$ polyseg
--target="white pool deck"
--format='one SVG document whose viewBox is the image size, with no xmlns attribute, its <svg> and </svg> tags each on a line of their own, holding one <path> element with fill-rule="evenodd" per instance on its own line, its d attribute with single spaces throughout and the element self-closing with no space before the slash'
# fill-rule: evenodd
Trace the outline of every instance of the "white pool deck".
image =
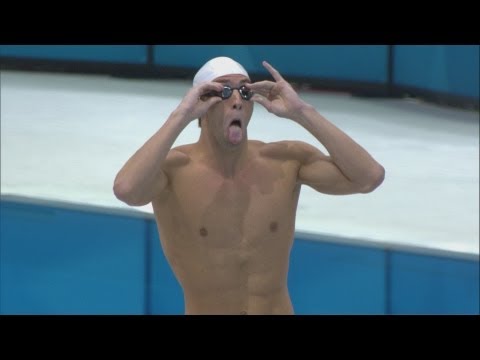
<svg viewBox="0 0 480 360">
<path fill-rule="evenodd" d="M 358 98 L 349 95 L 323 92 L 302 91 L 300 96 L 316 107 L 318 111 L 367 149 L 386 169 L 386 180 L 375 192 L 367 194 L 343 196 L 324 195 L 304 186 L 299 201 L 296 228 L 299 232 L 330 235 L 390 245 L 411 246 L 474 255 L 478 259 L 479 247 L 479 111 L 460 110 L 414 100 Z M 188 81 L 151 79 L 147 80 L 115 78 L 106 76 L 38 73 L 3 70 L 0 74 L 1 89 L 1 194 L 79 204 L 86 204 L 112 209 L 127 209 L 152 214 L 151 205 L 132 208 L 116 199 L 112 190 L 114 177 L 126 160 L 158 129 L 180 101 L 190 85 Z M 275 117 L 257 104 L 248 130 L 249 138 L 267 142 L 288 139 L 305 141 L 326 151 L 310 133 L 292 121 Z M 197 141 L 200 130 L 193 121 L 179 137 L 173 146 Z"/>
</svg>

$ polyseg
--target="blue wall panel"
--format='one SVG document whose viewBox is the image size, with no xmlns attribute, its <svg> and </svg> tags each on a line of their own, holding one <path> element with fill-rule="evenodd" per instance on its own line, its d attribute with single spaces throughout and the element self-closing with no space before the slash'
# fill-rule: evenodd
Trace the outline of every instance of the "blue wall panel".
<svg viewBox="0 0 480 360">
<path fill-rule="evenodd" d="M 250 73 L 263 74 L 268 78 L 268 74 L 261 64 L 262 60 L 267 60 L 285 76 L 319 79 L 342 80 L 382 84 L 386 84 L 388 79 L 388 45 L 156 45 L 153 50 L 154 64 L 158 67 L 163 66 L 185 68 L 195 70 L 210 58 L 221 55 L 233 57 L 244 65 Z M 393 70 L 393 79 L 394 85 L 411 87 L 478 99 L 480 90 L 479 78 L 480 58 L 480 45 L 395 45 L 394 49 Z M 110 63 L 148 64 L 148 45 L 0 45 L 0 56 L 50 60 L 96 61 Z"/>
<path fill-rule="evenodd" d="M 151 271 L 150 314 L 184 314 L 184 300 L 182 290 L 171 269 L 167 261 L 161 248 L 157 227 L 155 221 L 149 220 L 149 239 L 150 247 Z"/>
<path fill-rule="evenodd" d="M 480 46 L 476 45 L 453 45 L 449 46 L 441 45 L 402 45 L 394 47 L 394 84 L 441 92 L 449 94 L 479 98 L 479 77 L 480 59 L 479 52 Z"/>
<path fill-rule="evenodd" d="M 289 287 L 296 314 L 385 314 L 385 254 L 383 250 L 332 244 L 315 241 L 302 240 L 297 238 L 292 249 L 289 279 Z"/>
<path fill-rule="evenodd" d="M 388 49 L 386 45 L 341 45 L 337 46 L 331 45 L 279 45 L 275 46 L 255 45 L 162 45 L 154 47 L 154 62 L 158 65 L 184 67 L 197 69 L 205 62 L 211 58 L 218 56 L 229 56 L 241 63 L 251 73 L 265 73 L 266 77 L 270 76 L 261 64 L 264 59 L 269 62 L 285 76 L 324 78 L 382 83 L 387 82 L 387 53 Z"/>
<path fill-rule="evenodd" d="M 141 219 L 59 209 L 41 206 L 10 203 L 2 201 L 0 232 L 1 243 L 0 264 L 0 313 L 5 314 L 140 314 L 144 313 L 145 297 L 145 243 L 142 238 L 145 231 L 145 221 Z"/>
<path fill-rule="evenodd" d="M 140 64 L 146 64 L 147 60 L 147 45 L 0 45 L 0 56 L 6 56 L 28 58 L 58 60 L 95 61 Z"/>
<path fill-rule="evenodd" d="M 223 55 L 232 57 L 242 63 L 250 73 L 263 74 L 268 78 L 268 74 L 261 64 L 262 60 L 267 60 L 285 76 L 319 79 L 325 79 L 386 84 L 388 79 L 388 45 L 158 45 L 154 47 L 154 63 L 159 67 L 164 66 L 186 68 L 195 70 L 210 58 Z M 480 47 L 476 45 L 394 45 L 393 78 L 394 85 L 424 89 L 447 94 L 479 98 L 479 90 Z M 0 45 L 0 56 L 50 60 L 96 61 L 110 63 L 123 63 L 147 65 L 148 45 Z"/>
<path fill-rule="evenodd" d="M 478 261 L 461 260 L 396 252 L 391 254 L 391 262 L 392 314 L 479 314 L 480 301 L 479 296 L 479 265 Z"/>
<path fill-rule="evenodd" d="M 377 83 L 386 83 L 387 79 L 387 45 L 381 45 L 297 45 L 295 46 L 251 46 L 251 52 L 260 64 L 262 60 L 270 61 L 273 66 L 286 75 L 303 77 L 324 78 L 340 80 L 363 81 Z"/>
<path fill-rule="evenodd" d="M 54 206 L 43 206 L 2 200 L 0 208 L 0 314 L 184 314 L 184 302 L 182 290 L 165 258 L 160 245 L 157 228 L 153 219 L 100 213 L 67 209 Z M 387 262 L 386 249 L 348 245 L 331 238 L 319 236 L 320 241 L 308 240 L 298 234 L 292 249 L 288 284 L 296 314 L 383 314 L 389 311 L 394 314 L 479 314 L 479 261 L 417 254 L 391 250 Z"/>
</svg>

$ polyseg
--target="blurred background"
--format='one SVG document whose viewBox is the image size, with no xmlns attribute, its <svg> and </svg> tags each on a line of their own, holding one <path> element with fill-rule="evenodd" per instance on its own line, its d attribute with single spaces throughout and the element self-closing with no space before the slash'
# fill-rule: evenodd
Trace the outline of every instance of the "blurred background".
<svg viewBox="0 0 480 360">
<path fill-rule="evenodd" d="M 230 56 L 244 65 L 253 81 L 271 79 L 261 62 L 267 60 L 297 89 L 301 97 L 370 152 L 387 169 L 384 183 L 374 193 L 345 196 L 323 195 L 303 186 L 298 207 L 295 240 L 291 255 L 289 286 L 296 314 L 479 314 L 479 45 L 312 45 L 308 46 L 220 45 L 0 45 L 1 131 L 0 314 L 183 314 L 184 304 L 181 289 L 164 258 L 150 204 L 142 207 L 130 207 L 116 199 L 112 191 L 114 176 L 129 157 L 161 126 L 191 86 L 193 75 L 203 63 L 215 56 Z M 302 140 L 325 150 L 312 135 L 292 121 L 275 117 L 257 104 L 249 128 L 249 138 L 265 141 Z M 174 145 L 196 142 L 201 131 L 193 121 L 181 134 Z"/>
</svg>

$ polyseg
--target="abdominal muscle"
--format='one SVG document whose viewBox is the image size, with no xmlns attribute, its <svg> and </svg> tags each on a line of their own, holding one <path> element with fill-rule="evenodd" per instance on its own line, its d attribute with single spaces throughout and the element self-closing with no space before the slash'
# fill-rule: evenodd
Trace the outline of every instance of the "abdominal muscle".
<svg viewBox="0 0 480 360">
<path fill-rule="evenodd" d="M 288 259 L 281 261 L 277 258 L 274 262 L 270 257 L 249 255 L 247 251 L 217 250 L 210 249 L 210 251 L 202 251 L 208 257 L 196 257 L 192 258 L 193 263 L 186 264 L 187 259 L 184 255 L 181 263 L 173 264 L 173 268 L 184 291 L 185 309 L 185 314 L 293 314 L 293 309 L 290 299 L 286 282 L 288 263 Z M 266 268 L 265 263 L 270 263 L 270 269 Z"/>
<path fill-rule="evenodd" d="M 288 295 L 286 290 L 266 295 L 258 295 L 248 294 L 248 291 L 243 291 L 239 289 L 233 289 L 214 292 L 208 295 L 198 295 L 185 293 L 185 314 L 189 315 L 202 314 L 244 315 L 283 315 L 293 314 L 293 309 Z"/>
<path fill-rule="evenodd" d="M 186 314 L 293 314 L 293 309 L 289 295 L 287 284 L 290 250 L 293 243 L 293 223 L 282 231 L 273 233 L 269 230 L 263 232 L 255 231 L 255 225 L 251 227 L 252 232 L 242 236 L 237 233 L 224 234 L 221 239 L 213 235 L 214 226 L 206 226 L 204 236 L 190 232 L 186 226 L 174 226 L 167 218 L 158 217 L 160 225 L 165 219 L 164 227 L 160 226 L 160 239 L 164 253 L 173 271 L 183 290 Z"/>
</svg>

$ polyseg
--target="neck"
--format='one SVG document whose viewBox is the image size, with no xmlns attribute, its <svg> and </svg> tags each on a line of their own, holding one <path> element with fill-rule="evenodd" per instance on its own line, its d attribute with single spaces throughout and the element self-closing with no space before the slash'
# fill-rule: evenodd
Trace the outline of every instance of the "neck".
<svg viewBox="0 0 480 360">
<path fill-rule="evenodd" d="M 213 134 L 202 128 L 202 130 L 198 144 L 203 154 L 204 154 L 206 163 L 226 178 L 233 178 L 244 165 L 244 164 L 247 157 L 248 143 L 246 135 L 240 144 L 237 145 L 229 144 L 226 139 L 220 143 L 213 135 Z"/>
</svg>

